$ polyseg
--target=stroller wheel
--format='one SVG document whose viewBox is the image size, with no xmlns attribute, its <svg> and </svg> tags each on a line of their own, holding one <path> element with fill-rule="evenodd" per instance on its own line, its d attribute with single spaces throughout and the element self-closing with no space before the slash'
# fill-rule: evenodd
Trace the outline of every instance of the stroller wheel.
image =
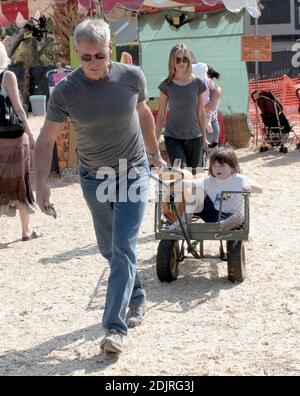
<svg viewBox="0 0 300 396">
<path fill-rule="evenodd" d="M 296 149 L 300 149 L 300 143 L 297 143 L 296 148 Z"/>
<path fill-rule="evenodd" d="M 283 152 L 284 154 L 288 153 L 288 148 L 287 147 L 283 147 L 282 153 Z"/>
<path fill-rule="evenodd" d="M 283 152 L 284 147 L 282 145 L 279 150 L 279 152 Z"/>
<path fill-rule="evenodd" d="M 261 151 L 261 153 L 265 151 L 265 146 L 261 146 L 259 150 L 260 153 Z"/>
</svg>

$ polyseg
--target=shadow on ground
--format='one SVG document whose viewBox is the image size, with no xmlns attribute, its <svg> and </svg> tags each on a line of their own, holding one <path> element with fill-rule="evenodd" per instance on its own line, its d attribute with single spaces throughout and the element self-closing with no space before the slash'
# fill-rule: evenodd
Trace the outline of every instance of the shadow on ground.
<svg viewBox="0 0 300 396">
<path fill-rule="evenodd" d="M 245 156 L 239 158 L 239 163 L 241 164 L 253 161 L 257 161 L 258 158 L 260 158 L 264 161 L 263 166 L 269 166 L 269 167 L 289 165 L 300 160 L 300 150 L 296 150 L 293 148 L 288 150 L 290 151 L 285 154 L 281 153 L 277 150 L 270 150 L 266 152 L 261 153 L 257 152 L 253 152 Z"/>
<path fill-rule="evenodd" d="M 99 354 L 89 358 L 83 358 L 78 349 L 84 344 L 102 338 L 103 332 L 99 323 L 85 328 L 83 328 L 70 333 L 55 337 L 43 343 L 28 349 L 17 351 L 10 351 L 3 354 L 0 358 L 0 376 L 7 376 L 12 375 L 17 376 L 38 376 L 42 375 L 61 376 L 71 375 L 76 372 L 81 371 L 85 373 L 99 373 L 118 361 L 118 356 L 101 352 L 99 346 Z M 54 356 L 52 352 L 58 352 L 68 349 L 72 349 L 73 356 L 64 360 Z"/>
</svg>

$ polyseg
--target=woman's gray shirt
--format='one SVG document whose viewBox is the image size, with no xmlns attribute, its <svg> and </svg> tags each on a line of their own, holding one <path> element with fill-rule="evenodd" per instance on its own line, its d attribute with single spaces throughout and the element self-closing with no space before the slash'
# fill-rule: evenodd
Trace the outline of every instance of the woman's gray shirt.
<svg viewBox="0 0 300 396">
<path fill-rule="evenodd" d="M 168 98 L 169 111 L 164 134 L 166 136 L 178 139 L 183 139 L 187 140 L 196 138 L 202 135 L 201 128 L 199 123 L 198 112 L 199 95 L 205 91 L 206 87 L 203 81 L 198 78 L 194 78 L 192 82 L 187 85 L 182 86 L 177 84 L 174 82 L 168 83 L 164 81 L 159 85 L 159 88 Z"/>
<path fill-rule="evenodd" d="M 120 159 L 126 159 L 129 166 L 141 163 L 146 157 L 143 139 L 141 131 L 137 109 L 137 104 L 146 99 L 145 77 L 140 68 L 112 62 L 110 72 L 106 78 L 99 80 L 92 80 L 85 77 L 80 67 L 59 82 L 52 93 L 48 105 L 46 119 L 55 122 L 62 122 L 69 118 L 77 133 L 77 149 L 80 162 L 84 167 L 96 171 L 101 167 L 111 167 L 117 170 Z"/>
</svg>

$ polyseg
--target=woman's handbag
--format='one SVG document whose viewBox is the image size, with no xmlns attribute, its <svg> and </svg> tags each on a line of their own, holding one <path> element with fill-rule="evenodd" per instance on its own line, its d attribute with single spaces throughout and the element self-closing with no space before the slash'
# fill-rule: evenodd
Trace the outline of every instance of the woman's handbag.
<svg viewBox="0 0 300 396">
<path fill-rule="evenodd" d="M 17 138 L 23 135 L 24 131 L 24 127 L 23 126 L 22 121 L 16 113 L 12 105 L 9 97 L 4 95 L 0 91 L 0 138 Z M 3 75 L 3 73 L 0 77 L 1 83 Z"/>
</svg>

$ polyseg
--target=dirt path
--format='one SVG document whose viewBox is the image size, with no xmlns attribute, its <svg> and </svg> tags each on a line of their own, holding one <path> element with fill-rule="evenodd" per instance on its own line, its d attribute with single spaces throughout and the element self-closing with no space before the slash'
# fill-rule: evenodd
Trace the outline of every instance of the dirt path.
<svg viewBox="0 0 300 396">
<path fill-rule="evenodd" d="M 257 180 L 264 188 L 264 194 L 251 198 L 251 235 L 246 247 L 248 278 L 243 284 L 232 284 L 227 279 L 226 263 L 212 256 L 204 261 L 188 260 L 181 264 L 178 280 L 170 284 L 161 284 L 156 277 L 155 260 L 157 245 L 153 235 L 154 204 L 149 203 L 138 244 L 139 270 L 148 295 L 146 316 L 143 326 L 129 332 L 124 353 L 117 359 L 100 352 L 99 344 L 103 333 L 99 324 L 103 308 L 108 268 L 98 253 L 89 214 L 82 197 L 76 174 L 69 174 L 61 178 L 51 178 L 52 199 L 58 210 L 58 220 L 36 213 L 31 222 L 44 233 L 43 238 L 24 243 L 20 241 L 20 220 L 0 217 L 0 340 L 0 375 L 298 375 L 300 370 L 299 355 L 299 285 L 300 235 L 299 184 L 300 152 L 292 151 L 285 155 L 277 152 L 257 153 L 247 149 L 238 151 L 243 173 Z M 218 243 L 206 243 L 205 254 L 217 255 Z M 41 120 L 37 117 L 30 120 L 37 134 Z"/>
</svg>

